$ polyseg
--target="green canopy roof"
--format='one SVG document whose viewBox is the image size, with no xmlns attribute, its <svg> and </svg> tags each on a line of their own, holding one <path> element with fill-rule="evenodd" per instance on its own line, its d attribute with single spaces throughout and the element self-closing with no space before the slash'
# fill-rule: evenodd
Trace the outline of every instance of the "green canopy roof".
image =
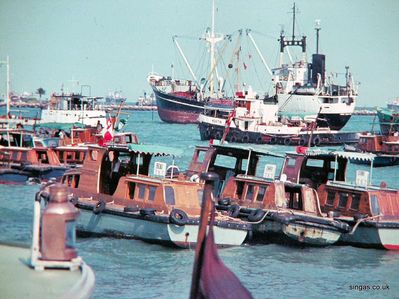
<svg viewBox="0 0 399 299">
<path fill-rule="evenodd" d="M 217 148 L 234 151 L 247 152 L 251 151 L 252 152 L 259 155 L 270 156 L 284 158 L 284 155 L 272 152 L 265 149 L 264 146 L 254 144 L 250 146 L 244 145 L 234 144 L 227 144 L 223 145 L 211 145 Z"/>
<path fill-rule="evenodd" d="M 128 147 L 129 151 L 130 151 L 141 154 L 150 154 L 156 156 L 182 156 L 183 152 L 183 150 L 175 148 L 160 145 L 138 144 L 129 144 Z"/>
<path fill-rule="evenodd" d="M 77 122 L 73 123 L 64 123 L 51 122 L 47 123 L 40 123 L 35 126 L 40 128 L 42 128 L 40 127 L 51 129 L 69 130 L 73 128 L 71 127 L 76 127 L 83 128 L 86 126 L 81 123 Z"/>
</svg>

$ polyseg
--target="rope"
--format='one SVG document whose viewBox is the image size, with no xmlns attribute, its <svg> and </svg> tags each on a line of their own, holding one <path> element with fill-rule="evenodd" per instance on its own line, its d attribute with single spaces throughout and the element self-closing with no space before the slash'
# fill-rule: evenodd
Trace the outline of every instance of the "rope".
<svg viewBox="0 0 399 299">
<path fill-rule="evenodd" d="M 355 233 L 353 232 L 355 232 L 357 228 L 360 224 L 361 223 L 365 221 L 374 220 L 372 219 L 378 218 L 383 216 L 384 215 L 380 214 L 375 216 L 363 218 L 358 220 L 354 227 L 352 229 L 349 233 L 351 235 Z"/>
</svg>

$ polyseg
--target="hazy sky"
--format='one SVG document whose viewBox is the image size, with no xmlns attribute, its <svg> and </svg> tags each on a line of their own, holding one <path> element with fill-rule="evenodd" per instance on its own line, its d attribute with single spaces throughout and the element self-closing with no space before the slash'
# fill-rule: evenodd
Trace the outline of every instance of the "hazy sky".
<svg viewBox="0 0 399 299">
<path fill-rule="evenodd" d="M 55 91 L 59 92 L 63 83 L 65 89 L 72 89 L 72 78 L 92 87 L 92 95 L 103 96 L 114 90 L 121 90 L 130 101 L 150 90 L 145 78 L 153 67 L 156 72 L 167 75 L 171 74 L 171 63 L 175 66 L 176 75 L 187 77 L 187 72 L 182 73 L 182 63 L 177 61 L 178 53 L 172 41 L 172 35 L 200 36 L 210 24 L 211 0 L 174 0 L 112 1 L 100 0 L 96 1 L 72 0 L 65 1 L 51 0 L 0 0 L 0 60 L 10 55 L 12 87 L 16 92 L 33 91 L 42 86 L 48 94 Z M 313 53 L 315 46 L 314 20 L 321 19 L 321 29 L 320 51 L 327 55 L 326 63 L 328 72 L 345 72 L 344 65 L 349 65 L 356 81 L 361 81 L 358 105 L 383 105 L 399 95 L 396 89 L 399 85 L 399 0 L 336 0 L 332 1 L 310 0 L 297 0 L 298 11 L 297 22 L 298 33 L 308 35 L 308 56 Z M 278 37 L 282 23 L 290 36 L 291 32 L 291 20 L 290 10 L 294 1 L 239 0 L 217 0 L 216 28 L 218 32 L 229 33 L 242 28 L 250 28 L 255 31 L 254 36 L 269 64 L 276 67 L 278 50 Z M 247 84 L 253 85 L 256 89 L 268 89 L 270 79 L 261 65 L 253 60 L 253 66 L 248 62 L 248 71 L 253 68 L 256 72 Z M 203 46 L 196 40 L 182 40 L 181 44 L 193 65 L 198 65 L 203 58 Z M 0 93 L 5 93 L 5 67 L 0 67 Z M 248 50 L 247 54 L 256 55 L 254 50 Z"/>
</svg>

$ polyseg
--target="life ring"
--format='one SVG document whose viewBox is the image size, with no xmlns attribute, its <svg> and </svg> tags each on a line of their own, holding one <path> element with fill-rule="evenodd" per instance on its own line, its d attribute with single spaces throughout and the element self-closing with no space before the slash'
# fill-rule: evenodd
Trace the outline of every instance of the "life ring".
<svg viewBox="0 0 399 299">
<path fill-rule="evenodd" d="M 179 226 L 182 226 L 186 224 L 188 220 L 189 219 L 187 213 L 182 210 L 178 209 L 174 209 L 170 212 L 169 219 L 170 222 Z"/>
<path fill-rule="evenodd" d="M 312 143 L 314 146 L 318 146 L 319 145 L 321 141 L 319 136 L 315 136 L 312 141 Z"/>
<path fill-rule="evenodd" d="M 93 213 L 97 215 L 97 214 L 102 213 L 106 206 L 106 203 L 104 201 L 100 200 L 101 201 L 98 201 L 96 205 L 93 208 Z"/>
<path fill-rule="evenodd" d="M 283 142 L 284 142 L 284 145 L 288 145 L 286 146 L 291 145 L 291 139 L 287 137 L 288 138 L 285 138 Z"/>
<path fill-rule="evenodd" d="M 79 200 L 78 197 L 74 196 L 73 195 L 70 199 L 70 201 L 75 207 L 77 205 Z"/>
<path fill-rule="evenodd" d="M 267 213 L 261 209 L 255 209 L 257 210 L 252 210 L 248 217 L 248 221 L 253 222 L 257 222 L 261 220 L 264 216 Z"/>
<path fill-rule="evenodd" d="M 229 139 L 229 141 L 233 143 L 236 142 L 237 142 L 237 138 L 236 135 L 232 135 Z"/>
<path fill-rule="evenodd" d="M 273 138 L 272 136 L 269 142 L 271 144 L 276 144 L 277 142 L 277 138 L 273 136 Z"/>
<path fill-rule="evenodd" d="M 244 134 L 242 138 L 241 137 L 241 142 L 244 143 L 248 143 L 250 139 L 248 134 Z"/>
<path fill-rule="evenodd" d="M 299 142 L 298 142 L 300 146 L 304 146 L 306 143 L 306 139 L 304 138 L 300 138 Z"/>
<path fill-rule="evenodd" d="M 234 205 L 229 206 L 228 211 L 228 215 L 234 218 L 237 218 L 239 216 L 240 210 L 240 206 L 236 204 L 232 204 Z"/>
<path fill-rule="evenodd" d="M 216 131 L 215 136 L 214 134 L 215 138 L 215 139 L 220 140 L 221 140 L 222 136 L 221 132 L 220 131 Z"/>
<path fill-rule="evenodd" d="M 124 212 L 128 212 L 132 213 L 137 212 L 140 210 L 138 207 L 125 206 L 124 208 Z"/>
<path fill-rule="evenodd" d="M 222 198 L 224 199 L 219 199 L 218 202 L 219 205 L 224 206 L 228 206 L 232 203 L 231 202 L 230 198 Z"/>
<path fill-rule="evenodd" d="M 200 178 L 198 174 L 195 174 L 191 176 L 189 180 L 191 181 L 189 182 L 194 182 L 198 183 L 200 182 Z"/>
<path fill-rule="evenodd" d="M 140 214 L 140 215 L 145 216 L 151 215 L 155 215 L 156 209 L 150 208 L 144 208 L 139 210 Z"/>
<path fill-rule="evenodd" d="M 263 140 L 261 136 L 258 136 L 256 139 L 256 143 L 258 144 L 262 144 L 263 142 Z"/>
</svg>

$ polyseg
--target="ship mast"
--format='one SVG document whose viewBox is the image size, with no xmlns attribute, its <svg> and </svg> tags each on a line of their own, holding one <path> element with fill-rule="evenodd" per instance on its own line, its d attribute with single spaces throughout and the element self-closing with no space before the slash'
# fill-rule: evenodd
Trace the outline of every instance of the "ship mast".
<svg viewBox="0 0 399 299">
<path fill-rule="evenodd" d="M 280 40 L 280 67 L 282 67 L 283 61 L 283 56 L 285 47 L 292 46 L 298 46 L 302 48 L 303 60 L 306 61 L 306 36 L 302 36 L 302 38 L 300 39 L 295 39 L 295 27 L 296 11 L 296 7 L 295 3 L 294 3 L 292 11 L 293 15 L 292 37 L 292 39 L 290 40 L 286 40 L 284 34 L 284 30 L 281 30 L 280 37 L 279 42 Z"/>
<path fill-rule="evenodd" d="M 321 20 L 315 20 L 315 24 L 316 36 L 316 54 L 319 54 L 319 31 L 321 30 L 320 21 Z"/>
<path fill-rule="evenodd" d="M 224 39 L 222 34 L 215 35 L 215 0 L 213 0 L 212 3 L 212 16 L 211 31 L 205 39 L 210 45 L 210 67 L 211 71 L 210 82 L 210 96 L 213 97 L 215 96 L 214 77 L 214 72 L 217 73 L 216 67 L 215 52 L 215 44 Z"/>
<path fill-rule="evenodd" d="M 7 65 L 6 66 L 6 73 L 7 71 L 6 77 L 7 75 L 6 82 L 6 99 L 5 97 L 6 103 L 6 113 L 7 129 L 9 126 L 9 122 L 10 104 L 10 70 L 9 57 L 8 55 L 5 61 L 0 61 L 0 65 L 3 64 Z"/>
</svg>

